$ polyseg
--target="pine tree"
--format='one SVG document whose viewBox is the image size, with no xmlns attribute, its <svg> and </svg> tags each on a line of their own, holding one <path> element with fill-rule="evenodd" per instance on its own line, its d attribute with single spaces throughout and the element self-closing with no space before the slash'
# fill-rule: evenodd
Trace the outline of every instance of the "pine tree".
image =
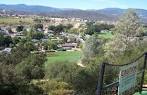
<svg viewBox="0 0 147 95">
<path fill-rule="evenodd" d="M 117 58 L 116 59 L 120 56 L 126 56 L 126 54 L 127 54 L 131 56 L 131 54 L 137 52 L 133 50 L 137 48 L 142 48 L 141 40 L 140 38 L 142 37 L 143 29 L 142 25 L 141 25 L 139 17 L 137 15 L 134 10 L 130 9 L 119 19 L 119 20 L 116 25 L 114 29 L 112 30 L 114 34 L 114 38 L 109 42 L 105 45 L 106 53 L 107 58 L 109 56 L 110 58 L 110 55 L 113 59 Z"/>
</svg>

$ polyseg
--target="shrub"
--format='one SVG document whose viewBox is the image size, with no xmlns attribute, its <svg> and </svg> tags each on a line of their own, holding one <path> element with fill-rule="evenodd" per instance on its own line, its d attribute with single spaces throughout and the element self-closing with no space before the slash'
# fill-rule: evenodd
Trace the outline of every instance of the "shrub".
<svg viewBox="0 0 147 95">
<path fill-rule="evenodd" d="M 56 80 L 52 80 L 46 79 L 48 80 L 39 80 L 41 81 L 36 80 L 32 81 L 32 83 L 40 88 L 44 91 L 44 94 L 51 95 L 73 95 L 74 91 L 73 91 L 71 86 L 67 83 L 65 82 L 61 82 Z"/>
</svg>

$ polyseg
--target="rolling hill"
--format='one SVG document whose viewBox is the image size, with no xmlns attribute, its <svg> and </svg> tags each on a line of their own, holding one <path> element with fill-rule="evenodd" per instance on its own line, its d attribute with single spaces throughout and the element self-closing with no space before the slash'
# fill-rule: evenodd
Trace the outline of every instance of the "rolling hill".
<svg viewBox="0 0 147 95">
<path fill-rule="evenodd" d="M 67 17 L 73 17 L 85 19 L 92 20 L 97 20 L 112 21 L 116 21 L 120 15 L 121 16 L 127 9 L 113 8 L 108 8 L 96 10 L 87 10 L 73 9 L 69 9 L 65 8 L 67 9 L 56 8 L 44 6 L 32 5 L 28 5 L 20 4 L 12 5 L 0 4 L 0 12 L 4 10 L 7 12 L 11 13 L 12 15 L 12 13 L 19 14 L 32 14 L 41 15 L 50 16 Z M 137 13 L 142 20 L 142 21 L 147 22 L 147 10 L 143 9 L 135 9 Z"/>
</svg>

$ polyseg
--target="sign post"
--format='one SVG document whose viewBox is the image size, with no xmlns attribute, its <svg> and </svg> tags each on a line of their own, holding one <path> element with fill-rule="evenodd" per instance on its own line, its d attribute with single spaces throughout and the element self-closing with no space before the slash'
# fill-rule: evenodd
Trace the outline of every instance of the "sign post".
<svg viewBox="0 0 147 95">
<path fill-rule="evenodd" d="M 147 51 L 145 54 L 144 60 L 143 71 L 141 80 L 140 91 L 139 91 L 141 95 L 143 86 L 144 81 L 145 71 L 147 64 Z"/>
<path fill-rule="evenodd" d="M 134 94 L 135 90 L 134 87 L 135 89 L 136 83 L 137 77 L 136 79 L 137 73 L 137 64 L 135 63 L 133 64 L 127 65 L 120 68 L 119 79 L 119 80 L 118 95 L 130 95 Z"/>
<path fill-rule="evenodd" d="M 101 64 L 99 72 L 99 75 L 97 88 L 96 95 L 132 95 L 136 92 L 139 91 L 141 94 L 143 85 L 144 82 L 146 66 L 147 66 L 147 52 L 143 54 L 130 63 L 119 65 L 121 64 L 113 64 L 105 63 Z M 144 56 L 144 63 L 142 63 L 143 59 L 142 59 Z M 110 72 L 111 68 L 112 70 L 112 72 Z M 109 68 L 110 70 L 106 70 Z"/>
<path fill-rule="evenodd" d="M 104 77 L 105 64 L 106 63 L 102 63 L 100 67 L 99 78 L 98 85 L 96 93 L 96 95 L 102 95 L 103 87 L 103 77 L 104 79 L 103 75 Z"/>
</svg>

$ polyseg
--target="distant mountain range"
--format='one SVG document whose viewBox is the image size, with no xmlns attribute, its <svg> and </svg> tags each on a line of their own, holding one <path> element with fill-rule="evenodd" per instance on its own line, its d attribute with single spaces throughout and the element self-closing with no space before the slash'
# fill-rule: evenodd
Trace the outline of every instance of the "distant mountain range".
<svg viewBox="0 0 147 95">
<path fill-rule="evenodd" d="M 113 21 L 117 20 L 119 16 L 123 14 L 126 10 L 127 9 L 112 8 L 108 8 L 96 10 L 88 10 L 72 9 L 65 9 L 49 7 L 44 6 L 32 5 L 26 5 L 22 4 L 12 5 L 0 4 L 0 9 L 1 11 L 4 10 L 8 11 L 12 13 L 23 14 L 32 14 L 41 15 L 50 16 L 67 17 L 73 17 L 85 19 L 92 20 L 100 20 L 109 21 Z M 147 22 L 147 10 L 141 9 L 135 9 L 137 13 L 142 20 L 142 21 Z"/>
</svg>

